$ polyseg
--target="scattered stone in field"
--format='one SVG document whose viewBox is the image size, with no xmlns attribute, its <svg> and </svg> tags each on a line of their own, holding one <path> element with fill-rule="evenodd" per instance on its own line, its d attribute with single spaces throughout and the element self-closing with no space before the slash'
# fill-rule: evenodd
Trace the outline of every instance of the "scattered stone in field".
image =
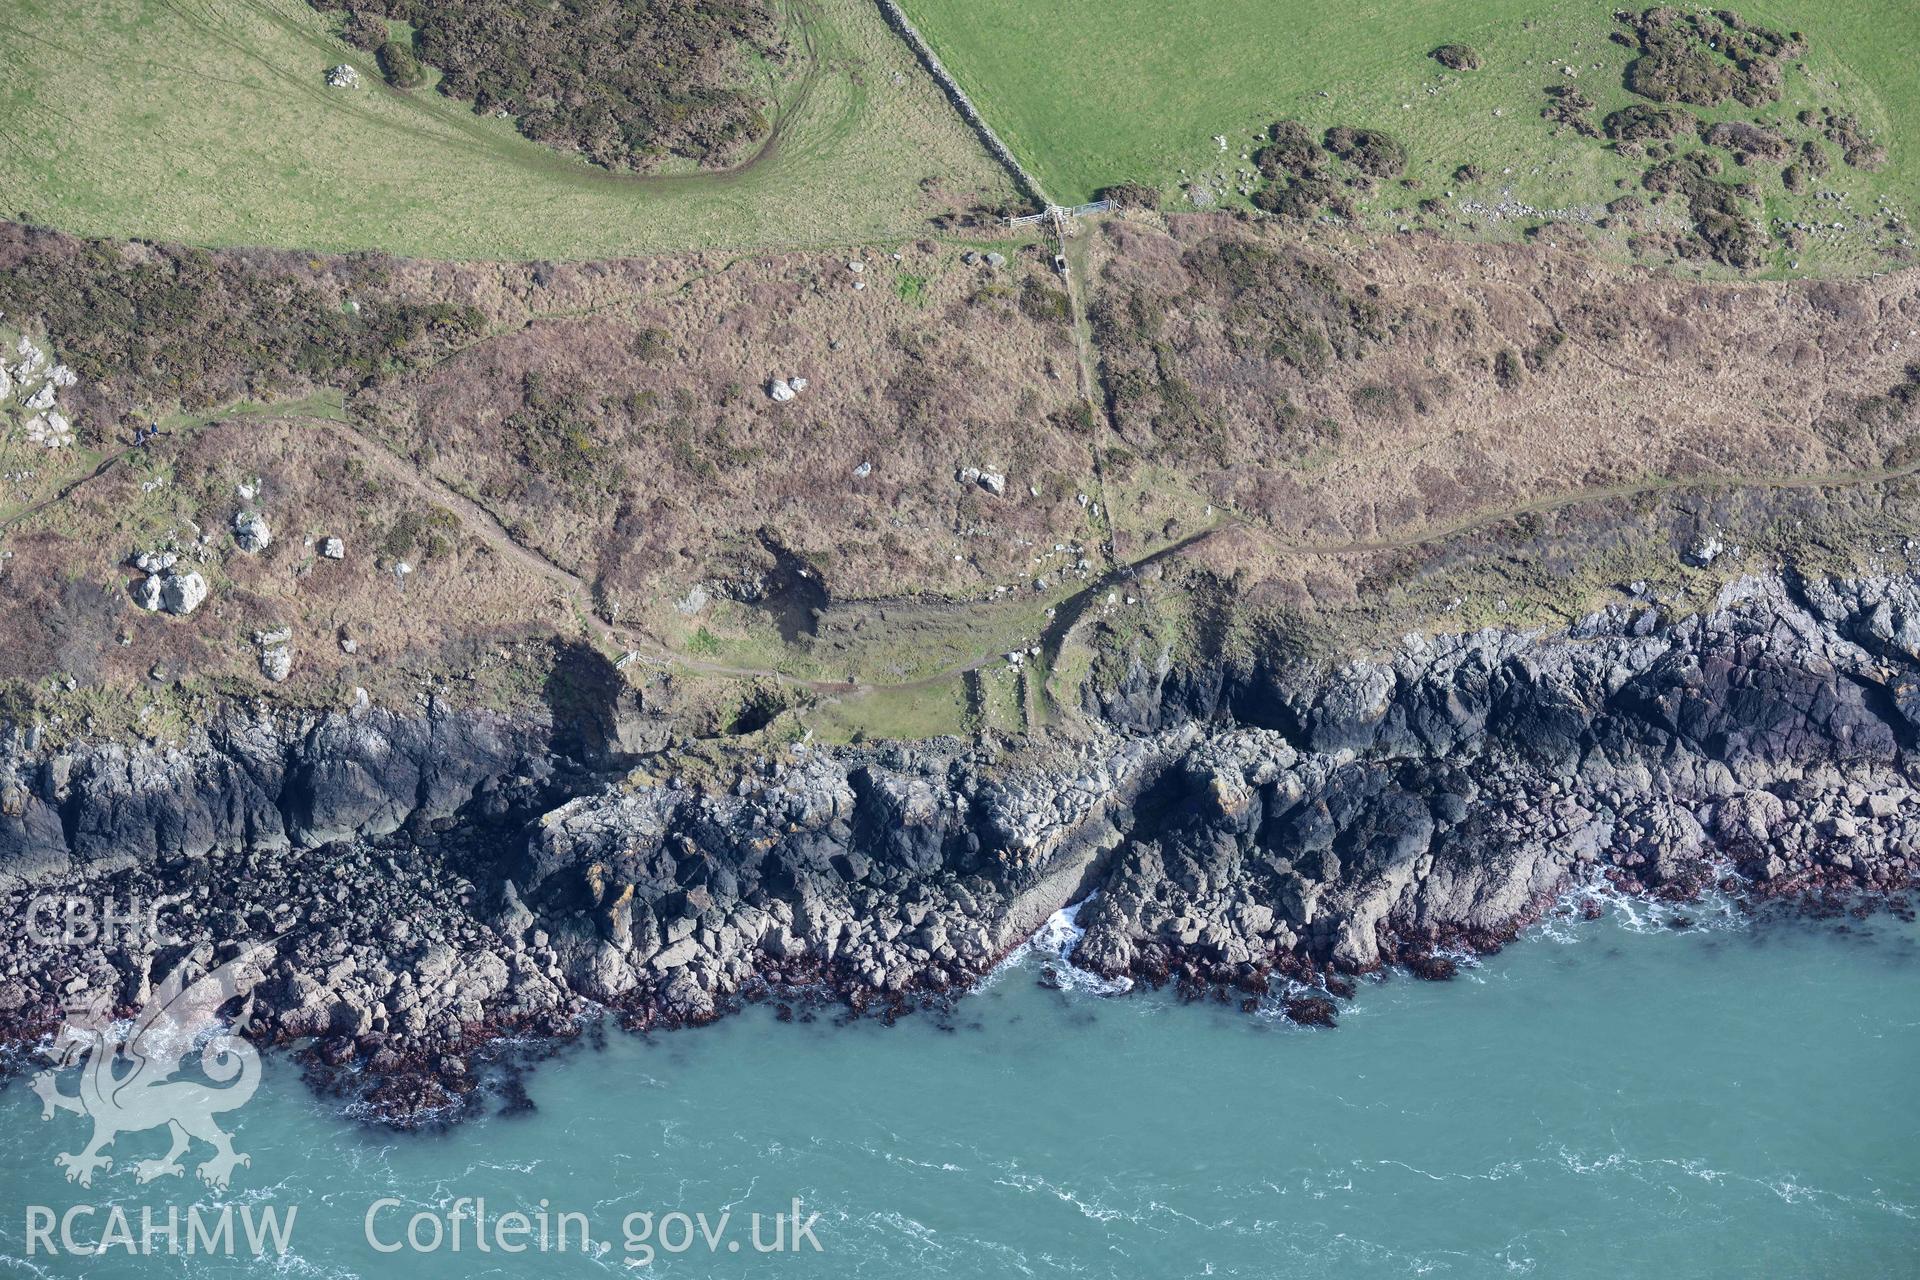
<svg viewBox="0 0 1920 1280">
<path fill-rule="evenodd" d="M 12 376 L 4 365 L 0 365 L 0 403 L 11 397 L 14 387 Z"/>
<path fill-rule="evenodd" d="M 872 470 L 872 463 L 864 461 L 854 469 L 854 476 L 857 478 L 865 478 L 871 474 Z"/>
<path fill-rule="evenodd" d="M 978 477 L 978 482 L 981 487 L 997 496 L 1004 496 L 1006 485 L 1006 478 L 1003 473 L 991 472 L 982 470 Z"/>
<path fill-rule="evenodd" d="M 190 614 L 204 602 L 208 594 L 208 586 L 203 576 L 196 571 L 183 574 L 170 573 L 161 578 L 161 598 L 160 607 L 166 612 L 175 616 L 185 616 Z"/>
<path fill-rule="evenodd" d="M 358 649 L 358 644 L 356 640 L 350 637 L 342 637 L 339 642 L 340 649 L 343 654 L 352 655 L 357 653 Z"/>
<path fill-rule="evenodd" d="M 344 558 L 345 552 L 343 540 L 338 537 L 326 537 L 321 544 L 321 555 L 326 558 L 334 560 L 340 560 Z"/>
<path fill-rule="evenodd" d="M 258 497 L 258 488 L 255 483 L 248 481 L 242 481 L 235 486 L 235 494 L 242 502 L 252 502 Z"/>
<path fill-rule="evenodd" d="M 163 611 L 174 616 L 186 616 L 198 608 L 208 596 L 208 584 L 198 572 L 178 573 L 174 571 L 172 553 L 163 553 L 157 556 L 142 555 L 141 560 L 165 566 L 132 584 L 131 591 L 137 605 L 147 611 Z"/>
<path fill-rule="evenodd" d="M 46 410 L 52 408 L 56 401 L 57 390 L 50 382 L 43 385 L 25 401 L 26 408 L 33 410 Z"/>
<path fill-rule="evenodd" d="M 701 612 L 709 602 L 710 596 L 703 586 L 696 584 L 689 589 L 686 595 L 675 603 L 676 610 L 684 616 L 692 616 Z"/>
<path fill-rule="evenodd" d="M 269 681 L 277 683 L 285 680 L 290 676 L 292 665 L 292 656 L 290 648 L 284 645 L 280 645 L 262 649 L 259 655 L 259 666 L 262 673 Z"/>
<path fill-rule="evenodd" d="M 805 391 L 808 386 L 808 380 L 804 377 L 794 377 L 789 380 L 789 386 L 796 394 Z"/>
<path fill-rule="evenodd" d="M 863 280 L 856 280 L 853 285 L 853 289 L 856 291 L 861 291 L 865 289 L 866 285 Z"/>
<path fill-rule="evenodd" d="M 858 274 L 863 273 L 865 269 L 864 263 L 856 260 L 854 261 L 849 261 L 848 266 L 849 271 Z"/>
<path fill-rule="evenodd" d="M 253 638 L 258 650 L 258 661 L 261 672 L 269 681 L 277 683 L 288 679 L 292 666 L 292 655 L 290 647 L 291 632 L 289 628 L 282 627 L 268 632 L 255 632 Z"/>
<path fill-rule="evenodd" d="M 1085 492 L 1076 494 L 1076 502 L 1083 508 L 1088 507 L 1090 503 L 1090 498 Z"/>
<path fill-rule="evenodd" d="M 990 252 L 985 255 L 985 260 L 988 266 L 996 269 L 1004 267 L 1007 262 L 1006 256 L 997 252 Z"/>
<path fill-rule="evenodd" d="M 266 548 L 272 542 L 272 533 L 264 516 L 254 511 L 243 511 L 235 515 L 232 526 L 236 542 L 243 551 L 256 553 Z"/>
<path fill-rule="evenodd" d="M 26 335 L 22 333 L 16 345 L 16 352 L 21 358 L 19 363 L 15 368 L 15 376 L 23 380 L 38 372 L 47 359 L 46 354 Z"/>
<path fill-rule="evenodd" d="M 137 553 L 133 561 L 135 567 L 148 574 L 162 573 L 174 567 L 178 561 L 177 553 L 169 551 L 153 551 Z"/>
<path fill-rule="evenodd" d="M 768 388 L 768 394 L 775 403 L 785 403 L 795 398 L 796 393 L 787 380 L 777 378 L 770 381 Z"/>
<path fill-rule="evenodd" d="M 337 64 L 326 71 L 326 81 L 329 87 L 351 89 L 359 87 L 360 77 L 356 69 L 347 64 Z"/>
<path fill-rule="evenodd" d="M 981 478 L 981 469 L 971 466 L 960 469 L 956 474 L 956 479 L 963 484 L 978 484 Z"/>
<path fill-rule="evenodd" d="M 962 262 L 967 265 L 973 265 L 980 261 L 980 256 L 976 251 L 968 250 L 962 254 Z"/>
<path fill-rule="evenodd" d="M 49 370 L 48 378 L 51 385 L 62 389 L 74 386 L 78 380 L 77 374 L 69 367 L 63 364 L 56 364 Z"/>
</svg>

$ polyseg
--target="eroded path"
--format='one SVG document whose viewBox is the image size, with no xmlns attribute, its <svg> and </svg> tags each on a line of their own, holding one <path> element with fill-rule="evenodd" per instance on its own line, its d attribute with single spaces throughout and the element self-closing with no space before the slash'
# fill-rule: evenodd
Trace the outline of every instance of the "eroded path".
<svg viewBox="0 0 1920 1280">
<path fill-rule="evenodd" d="M 1112 557 L 1109 539 L 1109 568 L 1082 588 L 1054 603 L 1054 617 L 1040 638 L 1051 661 L 1065 635 L 1089 607 L 1151 565 L 1183 556 L 1230 532 L 1258 539 L 1276 553 L 1307 557 L 1375 554 L 1444 542 L 1524 516 L 1653 494 L 1746 489 L 1775 490 L 1819 490 L 1863 487 L 1920 475 L 1920 458 L 1897 466 L 1800 474 L 1754 474 L 1651 479 L 1584 488 L 1470 512 L 1444 523 L 1382 538 L 1333 543 L 1293 541 L 1241 518 L 1228 518 L 1124 562 Z M 581 626 L 613 658 L 629 657 L 654 667 L 719 678 L 771 681 L 830 697 L 928 689 L 1004 660 L 997 650 L 910 680 L 891 682 L 837 681 L 805 677 L 770 668 L 728 665 L 676 651 L 639 628 L 606 621 L 593 610 L 593 586 L 585 577 L 515 537 L 495 513 L 416 462 L 399 454 L 345 420 L 291 414 L 280 417 L 335 436 L 396 482 L 453 514 L 467 532 L 521 568 L 553 584 L 571 601 Z M 2 533 L 63 502 L 144 451 L 142 446 L 123 446 L 67 481 L 52 495 L 0 522 Z M 1005 606 L 954 602 L 918 606 L 962 615 Z M 210 421 L 202 430 L 217 430 L 257 418 Z"/>
</svg>

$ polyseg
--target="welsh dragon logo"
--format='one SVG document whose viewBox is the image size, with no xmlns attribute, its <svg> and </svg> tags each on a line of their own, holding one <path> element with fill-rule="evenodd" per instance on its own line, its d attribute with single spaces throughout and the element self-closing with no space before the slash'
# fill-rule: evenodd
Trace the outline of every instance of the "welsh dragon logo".
<svg viewBox="0 0 1920 1280">
<path fill-rule="evenodd" d="M 172 1142 L 166 1155 L 134 1164 L 135 1179 L 142 1183 L 184 1173 L 180 1159 L 196 1139 L 213 1146 L 213 1156 L 196 1166 L 199 1178 L 211 1188 L 225 1190 L 236 1166 L 250 1165 L 250 1156 L 237 1150 L 214 1116 L 241 1108 L 257 1090 L 260 1070 L 258 1052 L 221 1018 L 221 1009 L 242 994 L 242 981 L 258 954 L 271 943 L 260 944 L 190 981 L 188 962 L 181 962 L 155 990 L 144 1008 L 130 1020 L 113 1020 L 105 994 L 69 1000 L 66 1019 L 48 1047 L 56 1065 L 35 1075 L 30 1086 L 42 1101 L 42 1120 L 51 1120 L 59 1109 L 92 1118 L 93 1136 L 82 1150 L 54 1157 L 69 1181 L 90 1187 L 95 1171 L 112 1170 L 113 1159 L 104 1153 L 118 1135 L 166 1126 Z M 204 1081 L 174 1078 L 190 1054 L 196 1057 Z M 60 1092 L 59 1073 L 78 1067 L 78 1093 Z"/>
</svg>

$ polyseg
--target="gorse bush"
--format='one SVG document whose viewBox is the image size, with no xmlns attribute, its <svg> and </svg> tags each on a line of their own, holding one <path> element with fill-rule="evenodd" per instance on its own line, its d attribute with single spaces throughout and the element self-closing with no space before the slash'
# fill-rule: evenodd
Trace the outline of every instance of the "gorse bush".
<svg viewBox="0 0 1920 1280">
<path fill-rule="evenodd" d="M 219 253 L 179 246 L 125 246 L 8 226 L 0 231 L 0 313 L 34 318 L 81 380 L 79 389 L 92 410 L 115 416 L 138 407 L 174 404 L 193 410 L 320 385 L 351 390 L 423 364 L 484 334 L 484 316 L 469 306 L 390 296 L 377 263 L 364 259 L 334 260 L 326 270 L 295 273 L 278 256 Z"/>
<path fill-rule="evenodd" d="M 771 128 L 751 69 L 756 58 L 780 56 L 779 21 L 766 0 L 561 0 L 552 4 L 502 0 L 311 0 L 317 9 L 347 9 L 343 32 L 363 45 L 377 35 L 381 68 L 396 85 L 421 83 L 397 77 L 395 66 L 410 65 L 418 78 L 420 60 L 440 69 L 439 91 L 484 113 L 507 112 L 524 135 L 546 145 L 577 152 L 596 164 L 615 169 L 649 169 L 670 156 L 717 164 Z M 405 20 L 415 31 L 411 50 L 385 38 L 385 19 Z"/>
</svg>

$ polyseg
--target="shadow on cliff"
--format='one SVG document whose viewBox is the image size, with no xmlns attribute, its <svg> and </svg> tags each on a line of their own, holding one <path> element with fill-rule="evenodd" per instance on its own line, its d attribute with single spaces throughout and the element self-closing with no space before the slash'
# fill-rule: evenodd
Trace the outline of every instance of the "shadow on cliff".
<svg viewBox="0 0 1920 1280">
<path fill-rule="evenodd" d="M 553 718 L 553 750 L 594 770 L 626 767 L 641 755 L 664 748 L 669 730 L 665 720 L 647 710 L 640 691 L 630 684 L 606 656 L 586 642 L 569 642 L 560 647 L 543 683 L 542 697 Z"/>
</svg>

